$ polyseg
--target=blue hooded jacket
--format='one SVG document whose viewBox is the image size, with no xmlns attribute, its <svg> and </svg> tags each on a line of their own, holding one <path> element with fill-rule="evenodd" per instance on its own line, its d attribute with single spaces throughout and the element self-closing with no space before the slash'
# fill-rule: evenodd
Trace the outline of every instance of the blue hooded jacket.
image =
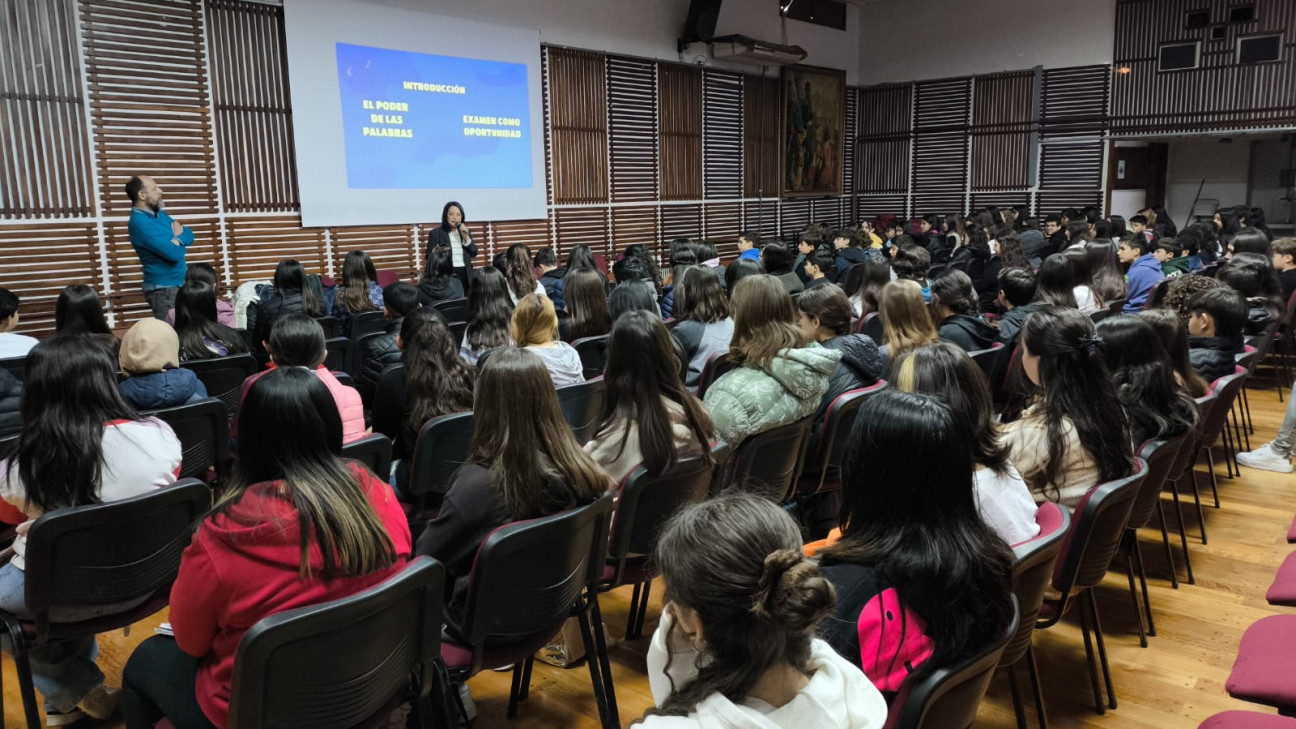
<svg viewBox="0 0 1296 729">
<path fill-rule="evenodd" d="M 192 370 L 181 368 L 173 368 L 154 373 L 129 377 L 118 385 L 124 398 L 135 408 L 142 411 L 148 411 L 195 403 L 206 398 L 208 394 L 203 384 Z"/>
</svg>

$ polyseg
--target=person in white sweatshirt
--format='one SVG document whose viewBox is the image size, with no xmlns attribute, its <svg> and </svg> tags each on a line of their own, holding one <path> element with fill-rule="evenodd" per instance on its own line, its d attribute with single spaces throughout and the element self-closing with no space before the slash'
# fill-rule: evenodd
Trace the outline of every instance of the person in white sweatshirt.
<svg viewBox="0 0 1296 729">
<path fill-rule="evenodd" d="M 682 509 L 662 530 L 656 558 L 665 587 L 666 606 L 647 656 L 650 686 L 656 706 L 636 725 L 651 729 L 871 729 L 884 726 L 888 708 L 881 694 L 859 669 L 814 636 L 820 622 L 833 611 L 836 593 L 817 568 L 802 556 L 800 532 L 794 520 L 777 504 L 748 494 L 730 493 Z"/>
</svg>

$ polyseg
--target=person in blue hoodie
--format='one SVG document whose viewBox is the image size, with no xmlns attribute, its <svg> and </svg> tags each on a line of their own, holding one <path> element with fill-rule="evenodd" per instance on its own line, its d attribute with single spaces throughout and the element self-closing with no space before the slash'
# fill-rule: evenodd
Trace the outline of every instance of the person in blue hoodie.
<svg viewBox="0 0 1296 729">
<path fill-rule="evenodd" d="M 206 389 L 193 371 L 179 367 L 179 341 L 175 331 L 164 322 L 154 319 L 145 319 L 135 323 L 123 338 L 119 353 L 119 366 L 128 377 L 118 385 L 124 399 L 139 411 L 150 411 L 195 403 L 209 396 Z"/>
<path fill-rule="evenodd" d="M 1126 274 L 1127 288 L 1127 300 L 1123 308 L 1123 313 L 1132 314 L 1142 311 L 1152 290 L 1165 276 L 1160 263 L 1150 251 L 1151 245 L 1145 236 L 1133 232 L 1121 239 L 1118 249 L 1118 256 L 1121 263 L 1130 265 Z"/>
<path fill-rule="evenodd" d="M 185 256 L 187 248 L 194 243 L 194 235 L 191 229 L 174 220 L 162 209 L 163 193 L 152 177 L 142 175 L 131 177 L 124 187 L 132 206 L 128 227 L 129 241 L 142 262 L 143 274 L 143 293 L 156 319 L 165 319 L 168 312 L 173 309 L 176 296 L 185 279 L 186 271 Z"/>
</svg>

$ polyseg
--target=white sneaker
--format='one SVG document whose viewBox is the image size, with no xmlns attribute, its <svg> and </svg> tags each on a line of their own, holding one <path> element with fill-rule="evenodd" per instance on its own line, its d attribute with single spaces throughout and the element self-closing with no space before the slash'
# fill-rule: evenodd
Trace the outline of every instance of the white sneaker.
<svg viewBox="0 0 1296 729">
<path fill-rule="evenodd" d="M 1236 457 L 1238 463 L 1249 467 L 1283 473 L 1293 473 L 1293 467 L 1290 457 L 1281 455 L 1272 447 L 1272 443 L 1268 443 L 1253 451 L 1238 453 Z"/>
<path fill-rule="evenodd" d="M 460 700 L 467 718 L 470 722 L 477 717 L 477 709 L 471 695 L 469 688 L 466 683 L 462 683 L 457 686 Z"/>
</svg>

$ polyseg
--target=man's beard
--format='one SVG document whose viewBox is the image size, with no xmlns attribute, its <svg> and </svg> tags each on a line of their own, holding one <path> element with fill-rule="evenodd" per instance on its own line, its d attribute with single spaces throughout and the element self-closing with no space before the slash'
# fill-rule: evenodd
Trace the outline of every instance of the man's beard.
<svg viewBox="0 0 1296 729">
<path fill-rule="evenodd" d="M 152 212 L 157 213 L 161 211 L 163 207 L 163 201 L 159 199 L 157 202 L 151 203 L 148 206 Z"/>
</svg>

